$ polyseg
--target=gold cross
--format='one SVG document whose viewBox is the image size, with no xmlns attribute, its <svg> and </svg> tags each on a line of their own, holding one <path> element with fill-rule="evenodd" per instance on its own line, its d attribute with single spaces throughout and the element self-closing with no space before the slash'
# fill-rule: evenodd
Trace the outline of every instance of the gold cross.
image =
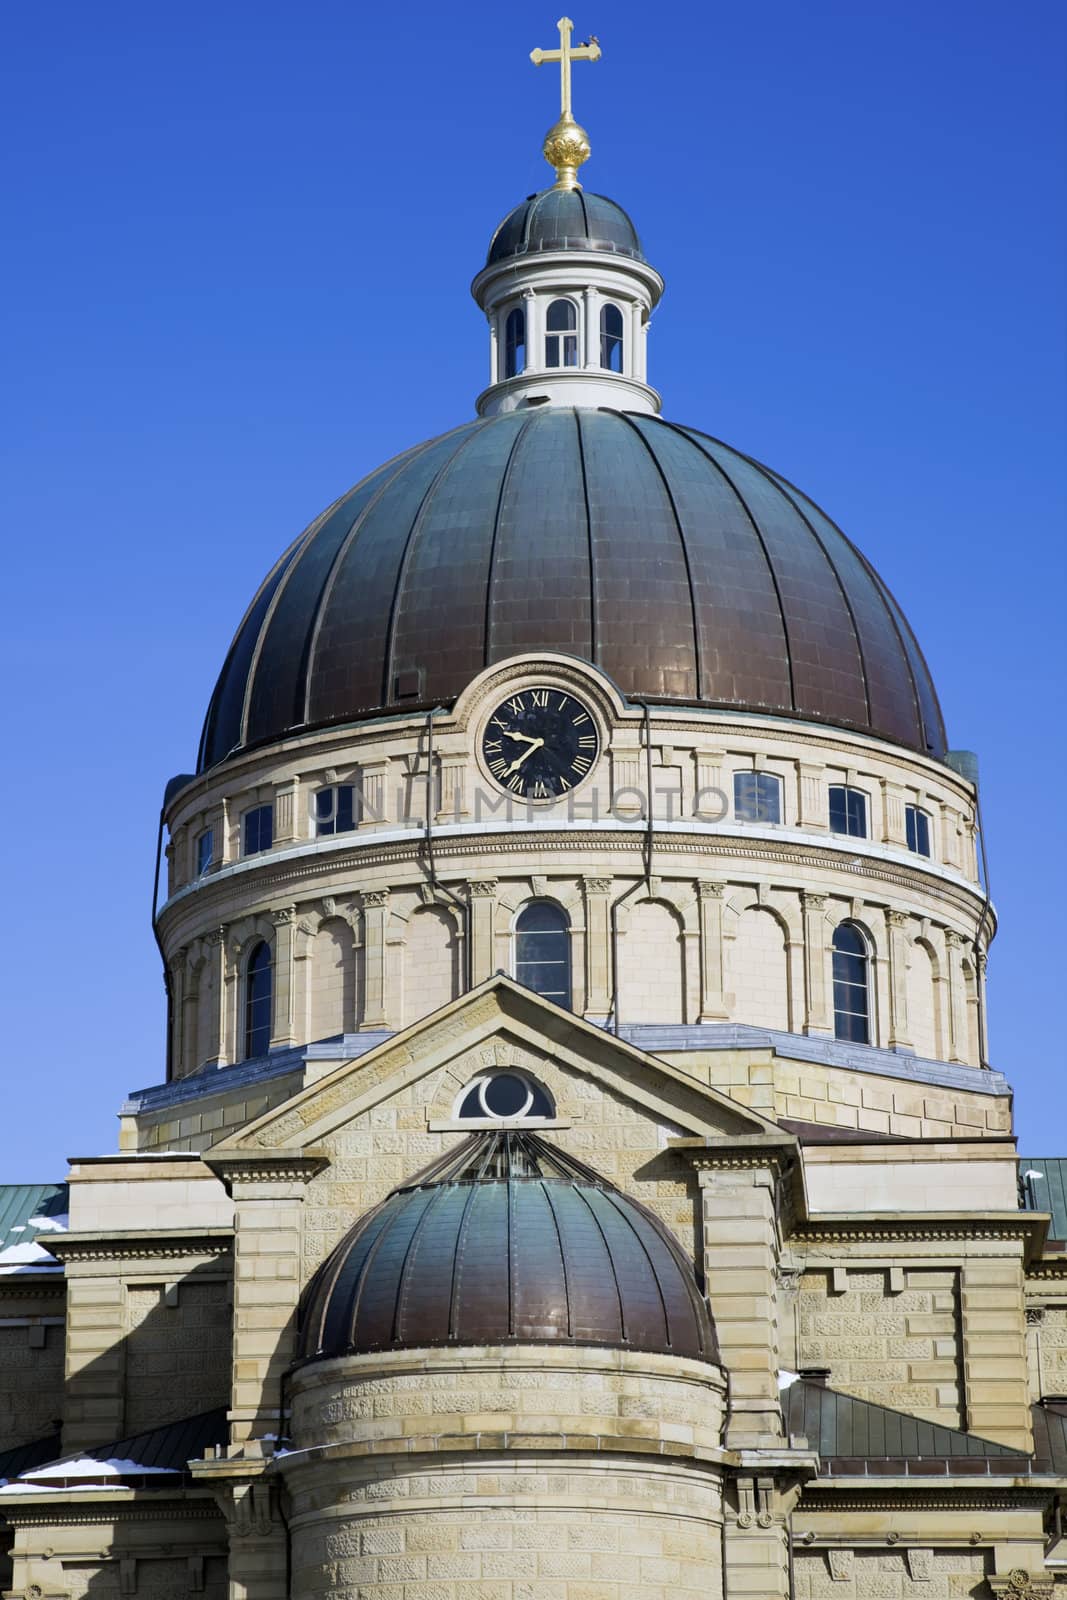
<svg viewBox="0 0 1067 1600">
<path fill-rule="evenodd" d="M 572 120 L 571 89 L 571 62 L 581 60 L 597 61 L 601 56 L 601 49 L 596 37 L 592 36 L 588 41 L 576 47 L 571 47 L 570 38 L 574 24 L 568 17 L 562 17 L 557 24 L 560 37 L 560 48 L 555 50 L 544 50 L 537 48 L 531 51 L 530 59 L 537 66 L 558 61 L 560 65 L 561 87 L 561 120 Z"/>
</svg>

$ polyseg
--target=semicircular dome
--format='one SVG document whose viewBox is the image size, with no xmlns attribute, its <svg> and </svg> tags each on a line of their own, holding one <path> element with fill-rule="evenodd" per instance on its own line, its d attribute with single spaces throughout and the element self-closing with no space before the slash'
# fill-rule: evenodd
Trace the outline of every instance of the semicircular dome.
<svg viewBox="0 0 1067 1600">
<path fill-rule="evenodd" d="M 201 772 L 234 753 L 305 729 L 451 703 L 483 668 L 524 652 L 552 651 L 591 661 L 631 698 L 786 716 L 860 730 L 940 758 L 947 745 L 934 685 L 914 636 L 894 599 L 868 562 L 824 513 L 775 472 L 707 435 L 649 415 L 552 406 L 481 418 L 415 447 L 374 471 L 312 524 L 283 555 L 259 589 L 234 639 L 210 703 L 200 748 Z"/>
<path fill-rule="evenodd" d="M 487 1131 L 472 1136 L 361 1219 L 335 1249 L 307 1288 L 302 1306 L 299 1357 L 306 1360 L 424 1346 L 546 1342 L 616 1347 L 711 1361 L 717 1360 L 711 1320 L 689 1263 L 662 1223 L 642 1206 L 542 1138 L 530 1133 Z"/>
<path fill-rule="evenodd" d="M 488 251 L 487 266 L 516 256 L 553 250 L 588 250 L 622 254 L 641 261 L 645 260 L 635 225 L 622 207 L 608 198 L 579 189 L 563 190 L 553 187 L 529 196 L 507 215 L 495 231 Z"/>
</svg>

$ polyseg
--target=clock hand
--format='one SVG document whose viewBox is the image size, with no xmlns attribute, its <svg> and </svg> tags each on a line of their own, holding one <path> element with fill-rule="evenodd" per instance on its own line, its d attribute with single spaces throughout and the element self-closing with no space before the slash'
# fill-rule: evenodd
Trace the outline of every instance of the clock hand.
<svg viewBox="0 0 1067 1600">
<path fill-rule="evenodd" d="M 543 739 L 535 739 L 520 732 L 509 729 L 502 729 L 503 733 L 514 740 L 518 740 L 533 746 L 543 744 Z"/>
<path fill-rule="evenodd" d="M 540 738 L 530 741 L 529 748 L 513 761 L 502 776 L 507 776 L 515 772 L 534 751 L 544 745 L 544 740 Z"/>
</svg>

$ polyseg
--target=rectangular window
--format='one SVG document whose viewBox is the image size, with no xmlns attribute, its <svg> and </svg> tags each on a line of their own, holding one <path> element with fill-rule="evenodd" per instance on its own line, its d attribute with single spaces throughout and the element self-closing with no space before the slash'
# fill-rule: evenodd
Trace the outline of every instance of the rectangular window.
<svg viewBox="0 0 1067 1600">
<path fill-rule="evenodd" d="M 214 854 L 213 835 L 213 830 L 209 828 L 199 834 L 196 841 L 196 876 L 201 877 L 207 873 L 212 863 Z"/>
<path fill-rule="evenodd" d="M 315 793 L 315 812 L 316 834 L 321 836 L 350 831 L 356 827 L 355 789 L 353 785 L 340 785 L 321 789 Z"/>
<path fill-rule="evenodd" d="M 781 782 L 775 775 L 761 772 L 735 772 L 734 777 L 734 814 L 735 820 L 779 824 L 781 820 Z"/>
<path fill-rule="evenodd" d="M 931 857 L 930 828 L 929 815 L 921 809 L 909 804 L 906 808 L 906 835 L 908 849 L 926 857 Z"/>
<path fill-rule="evenodd" d="M 829 824 L 832 832 L 857 837 L 867 837 L 867 797 L 861 790 L 845 786 L 833 785 L 829 787 Z"/>
<path fill-rule="evenodd" d="M 273 840 L 273 805 L 265 805 L 256 807 L 245 813 L 243 819 L 243 854 L 247 856 L 265 851 L 271 848 Z"/>
</svg>

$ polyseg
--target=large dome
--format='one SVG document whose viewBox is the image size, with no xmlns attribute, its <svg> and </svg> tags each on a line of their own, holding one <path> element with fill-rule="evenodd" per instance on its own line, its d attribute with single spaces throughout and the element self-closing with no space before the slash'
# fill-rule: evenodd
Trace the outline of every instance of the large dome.
<svg viewBox="0 0 1067 1600">
<path fill-rule="evenodd" d="M 677 1244 L 655 1216 L 586 1167 L 535 1134 L 492 1131 L 474 1134 L 360 1220 L 335 1249 L 310 1284 L 302 1305 L 300 1351 L 302 1359 L 322 1359 L 372 1351 L 429 1346 L 541 1342 L 619 1347 L 714 1361 L 716 1354 L 710 1318 L 693 1273 Z"/>
<path fill-rule="evenodd" d="M 770 469 L 697 430 L 632 413 L 548 405 L 477 420 L 415 447 L 373 472 L 314 522 L 281 558 L 258 591 L 235 637 L 211 700 L 200 748 L 201 771 L 245 747 L 264 744 L 305 728 L 353 721 L 372 714 L 451 703 L 484 667 L 523 652 L 558 651 L 595 663 L 628 697 L 792 717 L 860 730 L 940 758 L 946 737 L 933 683 L 914 636 L 890 593 L 862 555 L 811 501 Z"/>
</svg>

